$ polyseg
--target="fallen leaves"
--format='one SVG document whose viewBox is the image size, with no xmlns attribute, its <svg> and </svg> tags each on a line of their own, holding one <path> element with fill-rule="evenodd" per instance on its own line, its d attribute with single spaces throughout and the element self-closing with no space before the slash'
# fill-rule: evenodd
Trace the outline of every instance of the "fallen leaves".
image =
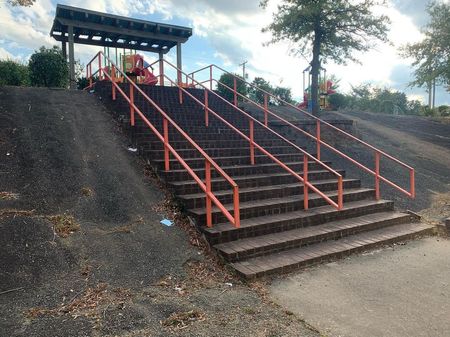
<svg viewBox="0 0 450 337">
<path fill-rule="evenodd" d="M 173 313 L 166 319 L 160 322 L 162 326 L 166 327 L 172 330 L 178 330 L 187 328 L 195 322 L 201 322 L 206 319 L 206 315 L 202 312 L 198 310 L 189 310 L 191 311 Z"/>
<path fill-rule="evenodd" d="M 60 237 L 65 238 L 69 236 L 72 233 L 79 230 L 81 226 L 77 223 L 72 215 L 64 214 L 60 215 L 48 216 L 48 220 L 52 222 L 55 233 L 59 235 Z"/>
</svg>

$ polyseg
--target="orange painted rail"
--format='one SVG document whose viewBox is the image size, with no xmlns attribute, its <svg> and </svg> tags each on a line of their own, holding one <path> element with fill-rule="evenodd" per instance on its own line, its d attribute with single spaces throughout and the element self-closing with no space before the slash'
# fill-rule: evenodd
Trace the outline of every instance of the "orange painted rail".
<svg viewBox="0 0 450 337">
<path fill-rule="evenodd" d="M 255 148 L 267 156 L 281 167 L 303 183 L 304 193 L 304 209 L 309 209 L 309 189 L 313 191 L 323 198 L 328 203 L 340 211 L 343 207 L 343 179 L 342 175 L 304 150 L 275 131 L 271 129 L 244 111 L 233 105 L 225 99 L 188 75 L 169 62 L 163 59 L 163 62 L 176 70 L 178 74 L 177 78 L 182 78 L 181 74 L 186 76 L 186 81 L 190 80 L 198 86 L 205 89 L 204 104 L 177 83 L 164 74 L 158 76 L 161 78 L 167 78 L 171 84 L 179 87 L 179 93 L 180 105 L 183 101 L 183 93 L 190 97 L 205 109 L 205 126 L 208 127 L 209 121 L 209 112 L 238 134 L 243 138 L 249 142 L 250 152 L 250 160 L 251 164 L 255 164 L 254 152 Z M 299 151 L 300 151 L 303 157 L 303 176 L 298 174 L 261 146 L 254 141 L 254 124 L 256 123 L 261 126 Z M 314 161 L 328 171 L 336 175 L 338 182 L 338 202 L 334 201 L 310 182 L 308 179 L 308 161 Z M 216 96 L 225 103 L 230 105 L 248 119 L 249 123 L 249 136 L 246 135 L 211 109 L 208 105 L 208 97 L 210 94 Z"/>
<path fill-rule="evenodd" d="M 87 72 L 87 77 L 90 82 L 89 89 L 93 86 L 93 80 L 92 65 L 98 58 L 98 80 L 106 80 L 111 82 L 112 99 L 115 100 L 118 91 L 129 104 L 130 110 L 130 124 L 134 126 L 136 113 L 164 145 L 164 155 L 165 171 L 170 170 L 170 153 L 176 158 L 205 193 L 206 201 L 206 223 L 208 227 L 212 227 L 212 203 L 214 203 L 230 222 L 236 227 L 240 227 L 239 188 L 233 179 L 227 175 L 215 161 L 193 140 L 147 95 L 121 70 L 109 59 L 100 51 L 88 64 L 86 68 Z M 205 159 L 205 182 L 202 181 L 195 172 L 184 160 L 170 144 L 169 135 L 169 125 L 179 132 Z M 213 168 L 232 186 L 233 192 L 233 204 L 234 214 L 232 215 L 217 198 L 211 188 L 211 169 Z M 135 93 L 140 94 L 163 118 L 163 135 L 158 131 L 155 126 L 151 123 L 134 103 Z M 115 77 L 117 73 L 122 75 L 129 85 L 129 97 L 115 81 Z M 101 68 L 103 56 L 111 66 L 111 74 L 109 74 Z"/>
<path fill-rule="evenodd" d="M 415 169 L 398 159 L 367 143 L 345 131 L 323 120 L 292 104 L 281 99 L 273 94 L 266 91 L 225 70 L 217 65 L 212 64 L 195 71 L 189 74 L 189 78 L 193 79 L 195 74 L 208 69 L 209 71 L 209 80 L 203 81 L 210 83 L 211 90 L 214 82 L 224 87 L 233 92 L 234 98 L 234 104 L 237 105 L 237 97 L 239 96 L 261 109 L 264 113 L 264 124 L 268 127 L 268 114 L 299 132 L 316 141 L 317 153 L 317 158 L 321 160 L 321 146 L 324 146 L 338 155 L 346 159 L 364 171 L 375 177 L 375 188 L 376 198 L 380 200 L 380 181 L 384 182 L 390 186 L 411 198 L 415 198 Z M 374 158 L 375 168 L 371 169 L 329 144 L 321 139 L 321 126 L 324 125 L 360 144 L 374 152 Z M 284 105 L 288 106 L 304 114 L 310 118 L 316 120 L 316 134 L 314 135 L 302 129 L 271 111 L 268 107 L 269 98 L 273 98 Z M 409 191 L 380 174 L 380 159 L 384 157 L 405 168 L 409 171 L 409 178 L 410 182 Z M 238 92 L 236 82 L 240 81 L 264 94 L 264 107 Z M 213 78 L 213 67 L 234 77 L 233 89 L 223 83 Z"/>
</svg>

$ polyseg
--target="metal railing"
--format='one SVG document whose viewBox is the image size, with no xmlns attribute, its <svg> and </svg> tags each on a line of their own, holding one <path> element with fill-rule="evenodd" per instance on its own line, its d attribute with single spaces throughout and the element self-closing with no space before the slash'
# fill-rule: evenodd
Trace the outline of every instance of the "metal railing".
<svg viewBox="0 0 450 337">
<path fill-rule="evenodd" d="M 155 102 L 118 67 L 100 51 L 94 57 L 86 66 L 87 77 L 89 80 L 89 89 L 93 86 L 93 76 L 98 73 L 98 81 L 106 80 L 111 82 L 112 99 L 116 101 L 116 95 L 118 91 L 129 104 L 130 112 L 130 122 L 131 126 L 135 126 L 135 115 L 136 113 L 164 145 L 164 165 L 165 171 L 170 171 L 170 153 L 174 156 L 205 193 L 206 201 L 206 223 L 208 227 L 212 227 L 212 203 L 214 203 L 217 207 L 232 224 L 236 227 L 240 227 L 239 187 L 232 178 L 227 175 L 215 161 L 170 118 L 167 113 L 160 108 Z M 171 126 L 183 136 L 188 142 L 192 146 L 198 151 L 205 160 L 205 181 L 203 181 L 170 144 L 169 135 L 169 126 Z M 211 168 L 213 168 L 232 186 L 233 192 L 233 207 L 234 211 L 232 215 L 217 198 L 211 188 Z M 135 93 L 140 95 L 163 117 L 163 133 L 159 132 L 155 126 L 149 121 L 138 107 L 134 103 L 135 97 Z M 129 86 L 129 95 L 126 94 L 117 83 L 117 74 L 120 74 Z M 111 66 L 107 72 L 102 66 L 102 56 L 106 59 Z M 98 58 L 98 69 L 94 74 L 92 71 L 92 65 Z"/>
<path fill-rule="evenodd" d="M 180 105 L 183 101 L 183 93 L 188 95 L 204 108 L 205 112 L 205 126 L 208 127 L 209 123 L 209 113 L 211 113 L 243 138 L 249 142 L 250 152 L 250 160 L 251 164 L 255 164 L 255 160 L 254 153 L 256 148 L 273 161 L 296 178 L 303 184 L 304 192 L 304 208 L 306 211 L 309 207 L 309 190 L 312 190 L 325 200 L 329 204 L 339 210 L 343 209 L 343 179 L 342 175 L 324 163 L 278 133 L 265 125 L 255 118 L 231 103 L 206 86 L 201 82 L 197 81 L 171 63 L 165 60 L 158 60 L 151 64 L 161 63 L 166 64 L 176 70 L 178 79 L 181 79 L 184 75 L 187 82 L 183 84 L 173 81 L 163 73 L 158 75 L 160 79 L 160 83 L 164 83 L 164 78 L 167 78 L 171 83 L 179 88 L 179 95 Z M 299 151 L 303 157 L 303 176 L 301 176 L 261 146 L 254 141 L 254 127 L 255 123 L 259 125 L 285 142 Z M 338 181 L 338 188 L 337 203 L 310 182 L 308 178 L 308 165 L 310 161 L 316 162 L 325 169 L 335 175 Z M 249 136 L 246 135 L 211 109 L 208 100 L 209 95 L 213 95 L 226 104 L 231 106 L 249 120 Z M 204 104 L 188 92 L 188 91 L 182 87 L 190 81 L 204 90 Z M 164 66 L 160 65 L 159 70 L 164 72 Z"/>
<path fill-rule="evenodd" d="M 195 71 L 187 75 L 185 79 L 190 78 L 193 84 L 194 75 L 205 70 L 209 70 L 209 79 L 202 82 L 206 83 L 209 82 L 211 91 L 214 82 L 224 87 L 233 92 L 233 102 L 236 107 L 238 104 L 238 97 L 241 97 L 264 111 L 264 125 L 268 126 L 268 117 L 269 115 L 289 126 L 297 131 L 302 133 L 316 142 L 317 159 L 321 160 L 321 146 L 324 146 L 333 152 L 349 161 L 364 171 L 374 176 L 375 180 L 375 189 L 376 199 L 380 200 L 380 181 L 382 181 L 411 198 L 415 198 L 415 169 L 404 163 L 398 159 L 371 145 L 343 130 L 337 127 L 278 97 L 235 75 L 216 65 L 212 64 Z M 321 139 L 321 126 L 324 125 L 371 150 L 374 152 L 374 158 L 375 168 L 371 169 L 326 142 Z M 316 133 L 314 135 L 304 130 L 269 110 L 269 100 L 270 98 L 275 100 L 300 112 L 312 119 L 316 121 Z M 409 178 L 410 182 L 409 191 L 401 187 L 384 176 L 380 172 L 380 163 L 382 156 L 405 168 L 409 171 Z M 237 89 L 237 81 L 242 82 L 260 92 L 264 95 L 264 105 L 259 104 L 248 97 L 239 93 Z M 213 67 L 233 77 L 233 88 L 232 88 L 217 80 L 213 76 Z"/>
</svg>

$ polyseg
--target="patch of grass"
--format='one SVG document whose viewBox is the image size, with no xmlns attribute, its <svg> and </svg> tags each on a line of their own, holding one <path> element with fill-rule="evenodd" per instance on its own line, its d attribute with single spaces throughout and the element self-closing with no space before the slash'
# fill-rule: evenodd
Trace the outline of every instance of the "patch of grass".
<svg viewBox="0 0 450 337">
<path fill-rule="evenodd" d="M 77 223 L 72 215 L 64 214 L 60 215 L 56 215 L 47 217 L 53 224 L 54 231 L 61 237 L 64 238 L 68 237 L 71 233 L 78 231 L 80 229 L 80 225 Z"/>
<path fill-rule="evenodd" d="M 109 234 L 116 233 L 131 233 L 132 231 L 133 226 L 144 223 L 144 220 L 142 216 L 139 216 L 136 220 L 128 224 L 121 226 L 116 227 L 105 233 Z"/>
<path fill-rule="evenodd" d="M 19 194 L 11 192 L 3 191 L 5 192 L 0 192 L 0 200 L 15 200 L 19 199 Z"/>
<path fill-rule="evenodd" d="M 192 311 L 173 313 L 166 319 L 160 322 L 162 326 L 175 330 L 182 329 L 186 328 L 191 325 L 195 322 L 200 322 L 205 320 L 205 314 L 198 310 L 190 310 Z"/>
<path fill-rule="evenodd" d="M 33 216 L 34 214 L 34 210 L 26 210 L 8 209 L 4 209 L 0 210 L 0 219 L 1 217 L 14 216 Z"/>
<path fill-rule="evenodd" d="M 93 195 L 94 194 L 93 190 L 89 187 L 83 187 L 81 190 L 82 195 L 86 197 L 89 197 Z"/>
<path fill-rule="evenodd" d="M 244 307 L 246 308 L 243 308 L 244 313 L 249 314 L 247 315 L 252 315 L 256 314 L 256 310 L 254 308 L 248 307 Z"/>
</svg>

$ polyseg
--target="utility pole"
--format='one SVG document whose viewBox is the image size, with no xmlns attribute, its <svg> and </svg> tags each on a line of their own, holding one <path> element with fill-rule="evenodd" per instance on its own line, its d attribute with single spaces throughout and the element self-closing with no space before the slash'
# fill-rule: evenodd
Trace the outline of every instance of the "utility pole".
<svg viewBox="0 0 450 337">
<path fill-rule="evenodd" d="M 246 78 L 245 75 L 246 75 L 245 71 L 245 67 L 248 62 L 249 61 L 245 61 L 242 63 L 238 65 L 241 66 L 242 66 L 243 70 L 243 76 L 244 82 Z"/>
</svg>

